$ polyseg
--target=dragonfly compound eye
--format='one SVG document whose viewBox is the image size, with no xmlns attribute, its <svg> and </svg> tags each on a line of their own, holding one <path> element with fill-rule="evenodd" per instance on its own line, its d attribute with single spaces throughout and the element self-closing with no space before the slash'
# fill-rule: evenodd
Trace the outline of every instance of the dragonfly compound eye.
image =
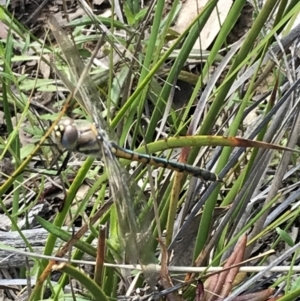
<svg viewBox="0 0 300 301">
<path fill-rule="evenodd" d="M 61 143 L 63 147 L 69 150 L 74 150 L 76 147 L 78 140 L 78 133 L 77 128 L 73 125 L 67 125 L 64 129 L 63 134 L 61 139 Z"/>
<path fill-rule="evenodd" d="M 55 127 L 55 135 L 57 140 L 59 141 L 63 148 L 64 148 L 71 151 L 71 150 L 75 150 L 78 142 L 78 131 L 75 125 L 71 122 L 63 120 Z"/>
</svg>

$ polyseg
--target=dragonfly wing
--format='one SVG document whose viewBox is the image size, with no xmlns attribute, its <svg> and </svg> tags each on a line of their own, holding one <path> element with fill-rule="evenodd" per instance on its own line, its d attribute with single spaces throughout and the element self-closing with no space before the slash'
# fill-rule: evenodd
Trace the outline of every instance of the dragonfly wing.
<svg viewBox="0 0 300 301">
<path fill-rule="evenodd" d="M 101 128 L 109 129 L 107 124 L 104 119 L 100 116 L 95 116 L 95 107 L 100 107 L 103 103 L 101 98 L 95 85 L 87 73 L 87 69 L 81 59 L 76 47 L 72 43 L 63 31 L 57 21 L 54 17 L 49 17 L 49 25 L 65 57 L 67 63 L 72 73 L 74 83 L 77 83 L 78 87 L 76 87 L 66 78 L 62 72 L 58 71 L 58 75 L 62 78 L 61 79 L 69 89 L 73 88 L 71 92 L 78 91 L 78 93 L 74 93 L 74 96 L 84 108 L 87 112 L 93 118 L 97 117 L 97 121 Z M 54 67 L 56 70 L 58 69 Z"/>
<path fill-rule="evenodd" d="M 109 180 L 110 189 L 114 200 L 119 220 L 120 237 L 121 239 L 127 255 L 132 263 L 137 263 L 139 261 L 144 265 L 150 264 L 154 258 L 150 253 L 150 245 L 151 231 L 150 227 L 151 221 L 149 211 L 150 209 L 145 200 L 143 193 L 137 186 L 133 180 L 130 180 L 130 175 L 120 165 L 116 157 L 107 147 L 103 146 L 102 151 Z"/>
<path fill-rule="evenodd" d="M 151 255 L 151 249 L 149 246 L 151 236 L 150 231 L 151 220 L 149 215 L 147 203 L 144 198 L 142 192 L 133 181 L 130 181 L 130 175 L 120 165 L 116 157 L 112 152 L 111 139 L 107 131 L 109 128 L 96 108 L 102 101 L 96 87 L 90 78 L 82 61 L 75 47 L 64 33 L 54 18 L 50 18 L 49 23 L 55 37 L 61 48 L 68 63 L 77 86 L 71 87 L 72 83 L 69 81 L 66 83 L 68 88 L 72 91 L 78 90 L 78 93 L 74 93 L 77 99 L 92 117 L 97 129 L 97 140 L 99 147 L 99 154 L 101 151 L 106 168 L 108 176 L 110 188 L 116 207 L 118 218 L 120 238 L 129 259 L 134 263 L 140 262 L 143 266 L 151 263 L 155 260 L 154 251 Z"/>
</svg>

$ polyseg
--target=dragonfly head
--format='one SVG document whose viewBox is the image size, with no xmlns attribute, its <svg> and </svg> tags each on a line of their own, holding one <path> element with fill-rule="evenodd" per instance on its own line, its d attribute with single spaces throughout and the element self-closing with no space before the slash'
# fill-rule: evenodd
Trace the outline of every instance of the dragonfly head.
<svg viewBox="0 0 300 301">
<path fill-rule="evenodd" d="M 64 118 L 59 121 L 59 122 L 54 128 L 54 132 L 55 138 L 61 145 L 64 148 L 70 151 L 72 151 L 76 149 L 78 141 L 78 132 L 73 120 L 73 119 L 68 118 Z"/>
</svg>

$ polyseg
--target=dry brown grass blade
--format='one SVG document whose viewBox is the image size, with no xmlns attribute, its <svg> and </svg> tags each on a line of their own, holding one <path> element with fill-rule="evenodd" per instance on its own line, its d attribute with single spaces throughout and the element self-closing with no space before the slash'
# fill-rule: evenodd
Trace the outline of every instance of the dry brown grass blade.
<svg viewBox="0 0 300 301">
<path fill-rule="evenodd" d="M 232 286 L 235 278 L 239 271 L 239 267 L 235 267 L 224 271 L 208 279 L 208 285 L 206 288 L 206 294 L 204 300 L 214 301 L 218 299 L 218 296 L 223 297 L 227 297 L 232 289 Z M 231 255 L 228 259 L 224 266 L 224 269 L 230 268 L 233 265 L 240 263 L 243 259 L 246 246 L 247 242 L 247 237 L 245 234 L 242 239 L 238 243 L 236 247 Z"/>
<path fill-rule="evenodd" d="M 274 298 L 270 299 L 268 298 L 274 293 L 275 289 L 274 288 L 270 288 L 259 292 L 248 294 L 243 295 L 238 297 L 233 300 L 238 301 L 263 301 L 267 300 L 269 301 L 274 300 L 274 301 L 279 299 L 279 297 Z"/>
<path fill-rule="evenodd" d="M 232 255 L 225 264 L 223 268 L 226 268 L 239 263 L 243 261 L 246 247 L 247 243 L 247 235 L 244 235 L 237 245 Z M 239 271 L 239 267 L 235 267 L 235 268 L 229 270 L 228 277 L 225 279 L 226 281 L 222 288 L 221 296 L 228 296 L 228 295 L 232 289 L 233 284 L 236 277 Z"/>
<path fill-rule="evenodd" d="M 161 261 L 160 280 L 163 288 L 166 289 L 170 288 L 174 286 L 172 282 L 172 280 L 169 274 L 168 268 L 168 264 L 169 260 L 168 251 L 165 244 L 164 243 L 161 239 L 158 239 L 160 245 L 161 251 Z M 182 299 L 178 294 L 177 292 L 173 292 L 167 295 L 167 299 L 170 301 L 182 301 Z"/>
<path fill-rule="evenodd" d="M 99 231 L 98 242 L 97 253 L 95 271 L 95 275 L 94 279 L 96 283 L 100 286 L 102 285 L 103 279 L 103 272 L 105 260 L 106 240 L 106 234 L 107 230 L 106 225 L 100 225 Z"/>
</svg>

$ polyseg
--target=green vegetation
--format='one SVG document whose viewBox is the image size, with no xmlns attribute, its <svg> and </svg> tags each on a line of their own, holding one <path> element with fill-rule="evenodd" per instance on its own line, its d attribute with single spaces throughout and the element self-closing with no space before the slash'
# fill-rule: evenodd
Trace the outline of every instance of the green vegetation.
<svg viewBox="0 0 300 301">
<path fill-rule="evenodd" d="M 0 18 L 6 33 L 0 44 L 2 93 L 0 97 L 0 108 L 4 112 L 6 129 L 0 136 L 0 159 L 2 163 L 0 182 L 0 207 L 11 223 L 11 230 L 18 232 L 32 261 L 30 270 L 21 266 L 19 278 L 29 277 L 35 280 L 35 286 L 27 286 L 29 300 L 112 300 L 124 295 L 135 278 L 134 288 L 143 288 L 145 278 L 152 285 L 158 281 L 165 290 L 185 279 L 182 289 L 184 300 L 209 300 L 211 293 L 233 300 L 237 294 L 247 295 L 253 293 L 260 300 L 267 300 L 274 292 L 276 287 L 285 285 L 282 300 L 295 300 L 299 295 L 299 279 L 293 267 L 298 265 L 299 234 L 293 236 L 299 215 L 298 160 L 299 111 L 297 33 L 292 27 L 300 10 L 300 1 L 268 0 L 262 7 L 252 6 L 249 26 L 237 24 L 247 1 L 234 1 L 228 12 L 208 49 L 200 49 L 198 33 L 209 31 L 208 20 L 219 0 L 212 0 L 199 10 L 199 14 L 179 34 L 173 27 L 185 3 L 174 0 L 169 7 L 164 1 L 157 1 L 143 8 L 137 0 L 125 0 L 122 7 L 112 6 L 113 18 L 92 14 L 85 1 L 80 2 L 86 15 L 68 22 L 64 29 L 76 46 L 86 68 L 76 76 L 70 67 L 68 53 L 62 49 L 63 43 L 55 40 L 46 19 L 43 34 L 35 36 L 4 7 L 0 7 Z M 94 107 L 98 107 L 118 145 L 143 153 L 148 153 L 207 169 L 219 176 L 224 182 L 204 183 L 200 179 L 166 169 L 132 164 L 127 160 L 118 160 L 125 171 L 121 171 L 104 156 L 105 166 L 94 158 L 75 154 L 61 175 L 56 175 L 55 168 L 62 163 L 65 154 L 53 142 L 53 131 L 63 116 L 93 121 Z M 32 227 L 32 210 L 39 203 L 45 204 L 59 198 L 61 204 L 53 209 L 45 209 L 48 215 L 35 217 L 35 222 L 48 233 L 42 258 L 26 235 L 25 229 Z M 276 274 L 265 267 L 258 273 L 246 274 L 233 265 L 263 267 L 271 264 L 290 266 L 289 270 Z M 95 85 L 95 99 L 87 97 L 93 106 L 86 105 L 82 89 L 87 72 Z M 228 271 L 208 276 L 208 272 L 191 271 L 187 268 L 196 267 L 223 267 Z M 87 257 L 96 259 L 96 267 L 79 269 L 77 264 Z M 15 245 L 0 244 L 0 251 L 19 252 Z M 245 35 L 231 43 L 233 33 L 238 27 Z M 137 266 L 126 269 L 121 264 L 137 264 L 139 258 L 143 265 L 140 274 Z M 70 287 L 70 278 L 77 280 L 82 286 L 78 291 Z M 150 268 L 158 264 L 163 268 L 157 273 Z M 174 250 L 174 257 L 166 255 L 167 248 Z M 49 257 L 69 258 L 63 263 Z M 51 275 L 54 271 L 60 274 L 52 283 Z M 125 189 L 119 186 L 118 177 L 122 178 Z M 175 290 L 171 297 L 181 298 Z M 125 203 L 114 206 L 119 199 Z M 262 283 L 268 275 L 272 279 Z M 80 228 L 75 228 L 80 218 Z M 174 269 L 167 272 L 167 265 Z"/>
</svg>

